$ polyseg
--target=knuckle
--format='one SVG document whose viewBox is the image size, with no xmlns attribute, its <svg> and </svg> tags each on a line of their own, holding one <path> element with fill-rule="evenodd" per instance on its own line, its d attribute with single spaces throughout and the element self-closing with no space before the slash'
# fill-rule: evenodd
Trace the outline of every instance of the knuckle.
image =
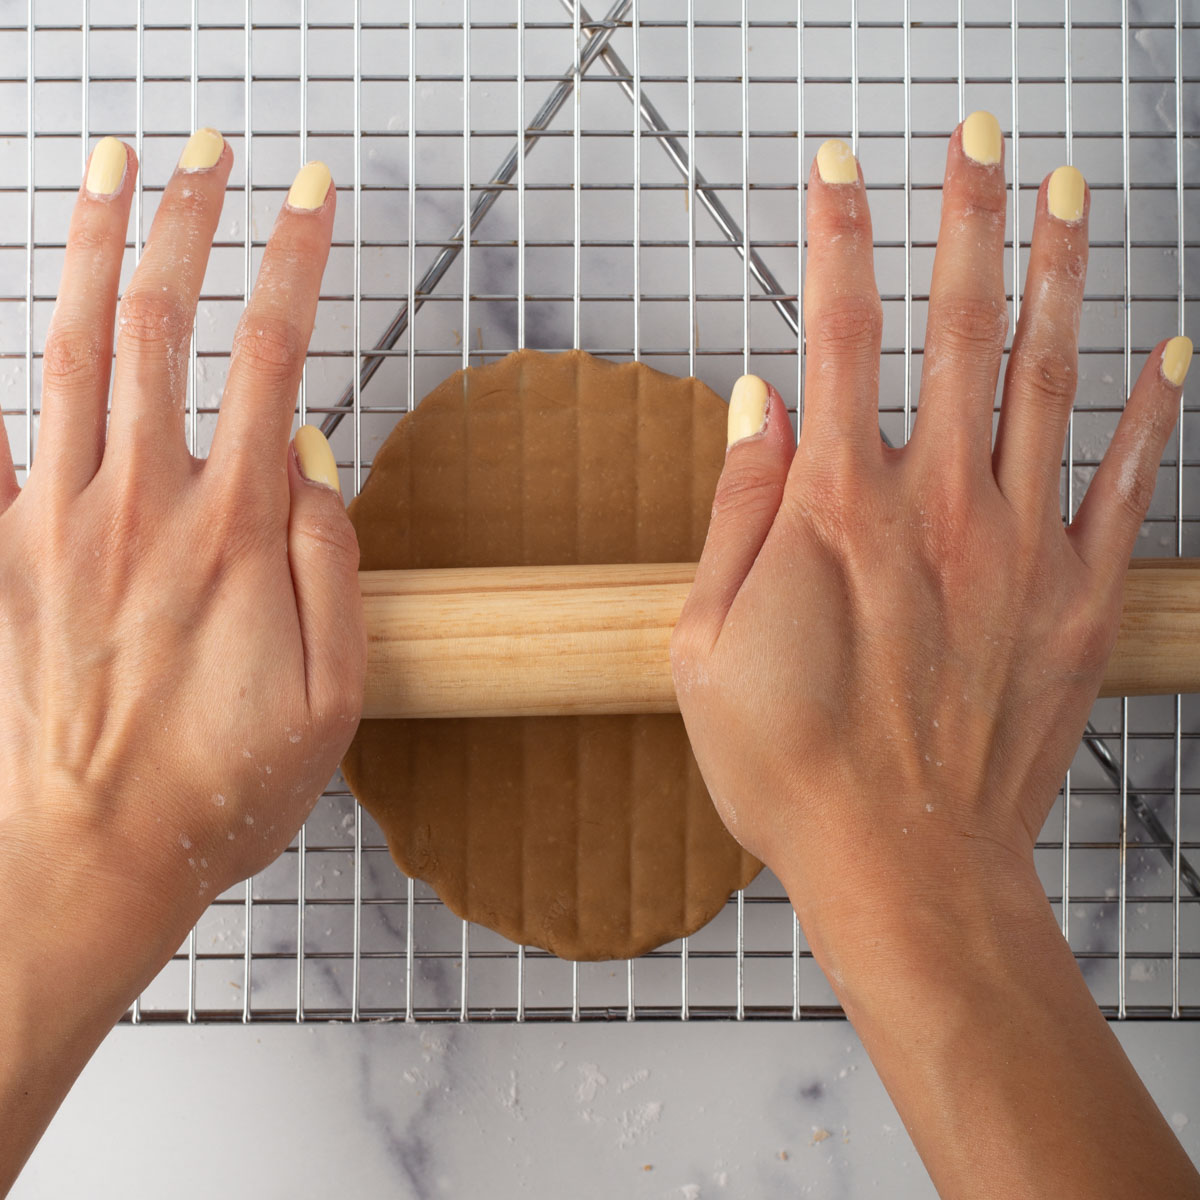
<svg viewBox="0 0 1200 1200">
<path fill-rule="evenodd" d="M 208 559 L 221 562 L 246 561 L 270 552 L 280 544 L 280 528 L 276 521 L 263 519 L 261 507 L 248 498 L 244 490 L 226 484 L 205 492 L 200 503 L 201 518 L 198 523 Z"/>
<path fill-rule="evenodd" d="M 272 233 L 270 243 L 270 260 L 265 263 L 268 271 L 277 270 L 281 267 L 287 268 L 295 264 L 311 262 L 315 254 L 323 252 L 325 245 L 325 235 L 314 223 L 306 220 L 293 221 L 282 220 Z"/>
<path fill-rule="evenodd" d="M 840 198 L 834 202 L 821 204 L 816 210 L 810 212 L 808 220 L 811 234 L 822 242 L 835 244 L 843 237 L 852 245 L 858 244 L 870 231 L 869 212 L 865 197 L 859 188 L 853 187 L 840 193 Z"/>
<path fill-rule="evenodd" d="M 1158 479 L 1158 463 L 1149 464 L 1132 458 L 1125 464 L 1116 481 L 1116 497 L 1122 511 L 1132 524 L 1140 526 L 1145 520 L 1156 491 Z"/>
<path fill-rule="evenodd" d="M 1000 297 L 956 295 L 931 301 L 928 316 L 930 330 L 950 347 L 966 354 L 997 350 L 1003 347 L 1008 331 L 1008 308 Z"/>
<path fill-rule="evenodd" d="M 731 468 L 727 466 L 718 480 L 712 507 L 712 517 L 731 514 L 738 521 L 750 521 L 772 515 L 778 508 L 782 481 L 776 471 L 772 471 L 766 464 L 742 462 Z"/>
<path fill-rule="evenodd" d="M 50 327 L 43 353 L 43 380 L 45 385 L 69 388 L 90 384 L 97 378 L 105 354 L 111 354 L 111 348 L 93 327 L 61 324 L 56 322 Z"/>
<path fill-rule="evenodd" d="M 673 674 L 677 679 L 682 669 L 686 668 L 688 657 L 692 647 L 690 622 L 685 613 L 681 615 L 671 632 L 669 640 L 669 656 Z"/>
<path fill-rule="evenodd" d="M 685 695 L 697 687 L 709 682 L 708 667 L 708 649 L 712 640 L 711 635 L 706 637 L 701 621 L 686 607 L 670 636 L 669 652 L 673 681 L 678 695 Z"/>
<path fill-rule="evenodd" d="M 190 336 L 190 318 L 185 312 L 177 294 L 169 290 L 152 291 L 143 289 L 133 289 L 126 293 L 120 304 L 118 323 L 120 338 L 135 344 L 150 346 L 176 344 Z"/>
<path fill-rule="evenodd" d="M 841 296 L 821 305 L 811 315 L 807 337 L 815 341 L 817 350 L 833 353 L 845 351 L 873 349 L 879 342 L 882 334 L 883 318 L 882 306 L 879 295 L 870 291 Z"/>
<path fill-rule="evenodd" d="M 879 518 L 872 489 L 864 477 L 860 466 L 847 456 L 833 456 L 820 470 L 809 474 L 804 487 L 804 507 L 808 521 L 826 544 L 845 556 L 856 557 L 866 548 L 873 547 L 879 530 Z"/>
<path fill-rule="evenodd" d="M 1062 652 L 1073 668 L 1089 674 L 1102 672 L 1111 654 L 1117 635 L 1119 625 L 1120 607 L 1105 599 L 1099 602 L 1089 601 L 1080 604 L 1061 622 L 1059 635 Z"/>
<path fill-rule="evenodd" d="M 204 187 L 193 185 L 186 176 L 176 176 L 177 186 L 169 188 L 162 209 L 173 224 L 189 228 L 207 223 L 211 219 L 214 206 L 214 199 Z"/>
<path fill-rule="evenodd" d="M 1075 397 L 1077 374 L 1077 366 L 1074 353 L 1065 354 L 1046 348 L 1038 351 L 1035 357 L 1019 375 L 1019 387 L 1025 399 L 1044 411 L 1057 414 L 1071 406 Z"/>
<path fill-rule="evenodd" d="M 308 513 L 301 521 L 297 532 L 311 545 L 316 547 L 325 561 L 331 561 L 338 567 L 352 572 L 358 569 L 360 555 L 359 546 L 353 526 L 342 510 L 333 514 Z"/>
<path fill-rule="evenodd" d="M 968 218 L 978 216 L 984 218 L 992 227 L 999 226 L 1002 231 L 1007 215 L 1008 198 L 1001 171 L 999 175 L 986 177 L 979 186 L 969 189 L 963 198 L 960 210 L 963 216 Z"/>
<path fill-rule="evenodd" d="M 71 226 L 68 241 L 69 252 L 90 260 L 102 254 L 106 254 L 118 247 L 123 234 L 123 228 L 120 233 L 116 232 L 108 218 L 107 210 L 98 211 L 93 208 L 84 213 L 79 211 Z"/>
<path fill-rule="evenodd" d="M 273 381 L 287 380 L 298 370 L 304 355 L 307 340 L 296 325 L 287 319 L 273 316 L 253 315 L 248 313 L 241 321 L 235 339 L 236 355 L 253 371 Z"/>
<path fill-rule="evenodd" d="M 952 594 L 978 586 L 980 555 L 989 553 L 988 527 L 976 498 L 975 486 L 964 460 L 952 460 L 924 480 L 916 501 L 916 516 L 921 552 L 926 563 L 941 581 L 946 592 Z"/>
</svg>

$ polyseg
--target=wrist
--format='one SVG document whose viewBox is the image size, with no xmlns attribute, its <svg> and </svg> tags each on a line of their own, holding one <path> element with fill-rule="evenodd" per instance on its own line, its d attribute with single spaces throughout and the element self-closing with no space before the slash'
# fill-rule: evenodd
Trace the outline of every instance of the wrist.
<svg viewBox="0 0 1200 1200">
<path fill-rule="evenodd" d="M 909 1130 L 941 1196 L 979 1195 L 979 1178 L 989 1178 L 990 1194 L 1075 1197 L 1193 1194 L 1195 1173 L 1109 1030 L 1057 925 L 1031 861 L 1004 851 L 992 858 L 969 851 L 930 863 L 917 852 L 872 890 L 871 902 L 848 903 L 834 892 L 832 911 L 822 913 L 810 887 L 796 890 L 805 905 L 797 910 L 810 943 Z M 1112 1098 L 1104 1116 L 1083 1118 L 1099 1093 Z M 1127 1131 L 1134 1127 L 1145 1153 L 1130 1153 Z"/>
<path fill-rule="evenodd" d="M 998 987 L 1012 976 L 1012 962 L 1037 945 L 1065 951 L 1032 859 L 995 846 L 956 836 L 945 840 L 927 836 L 919 840 L 907 837 L 894 847 L 864 839 L 855 847 L 853 865 L 824 859 L 819 867 L 798 858 L 786 867 L 781 877 L 814 954 L 852 1020 L 869 1019 L 878 1010 L 892 1011 L 902 992 L 927 1004 L 942 994 L 989 980 Z M 1073 965 L 1068 951 L 1064 962 Z"/>
<path fill-rule="evenodd" d="M 177 923 L 184 915 L 173 909 L 155 911 L 152 888 L 120 874 L 123 859 L 108 839 L 87 837 L 61 815 L 79 810 L 42 805 L 39 812 L 53 814 L 47 822 L 26 811 L 0 819 L 0 1112 L 5 1113 L 5 1136 L 0 1139 L 0 1196 L 5 1193 L 73 1081 L 101 1040 L 182 940 Z"/>
<path fill-rule="evenodd" d="M 198 905 L 188 907 L 187 894 L 153 868 L 154 856 L 140 853 L 121 830 L 78 819 L 84 805 L 63 806 L 46 819 L 25 814 L 5 820 L 0 827 L 0 927 L 5 928 L 4 986 L 9 989 L 9 1014 L 29 1006 L 42 1022 L 49 1010 L 66 1020 L 72 1015 L 84 1025 L 94 1019 L 111 1025 L 174 952 L 199 914 Z"/>
</svg>

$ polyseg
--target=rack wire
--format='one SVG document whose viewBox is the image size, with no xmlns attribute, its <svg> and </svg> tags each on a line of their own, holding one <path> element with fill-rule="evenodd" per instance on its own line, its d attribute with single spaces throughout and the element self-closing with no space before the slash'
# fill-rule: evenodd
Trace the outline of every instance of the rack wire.
<svg viewBox="0 0 1200 1200">
<path fill-rule="evenodd" d="M 199 122 L 223 129 L 237 157 L 196 324 L 188 375 L 187 432 L 200 455 L 211 440 L 233 332 L 274 214 L 297 167 L 310 156 L 328 160 L 340 190 L 334 244 L 296 414 L 329 430 L 347 493 L 358 488 L 390 426 L 450 371 L 522 348 L 574 348 L 699 376 L 721 393 L 746 369 L 771 377 L 803 419 L 803 181 L 816 146 L 829 135 L 848 138 L 862 159 L 870 193 L 885 323 L 879 423 L 896 445 L 912 431 L 946 135 L 968 110 L 989 107 L 1007 126 L 1011 206 L 1005 273 L 1015 317 L 1037 185 L 1062 160 L 1081 166 L 1092 188 L 1092 257 L 1082 323 L 1080 389 L 1063 460 L 1062 503 L 1073 513 L 1111 433 L 1142 355 L 1195 316 L 1200 185 L 1200 100 L 1185 65 L 1200 61 L 1200 0 L 1037 0 L 638 0 L 614 0 L 593 12 L 574 0 L 27 0 L 0 13 L 0 216 L 9 235 L 0 240 L 0 406 L 22 474 L 35 451 L 43 344 L 79 172 L 95 139 L 109 132 L 133 141 L 142 159 L 124 277 L 128 277 L 182 141 Z M 809 1019 L 841 1015 L 777 881 L 765 873 L 698 934 L 627 963 L 571 965 L 456 919 L 424 884 L 404 877 L 338 776 L 286 854 L 258 877 L 222 895 L 126 1018 L 130 1021 Z M 1112 1018 L 1200 1017 L 1200 773 L 1200 707 L 1191 696 L 1101 701 L 1035 851 L 1049 899 L 1100 1006 Z M 1200 555 L 1197 426 L 1185 401 L 1180 432 L 1166 452 L 1138 553 Z"/>
</svg>

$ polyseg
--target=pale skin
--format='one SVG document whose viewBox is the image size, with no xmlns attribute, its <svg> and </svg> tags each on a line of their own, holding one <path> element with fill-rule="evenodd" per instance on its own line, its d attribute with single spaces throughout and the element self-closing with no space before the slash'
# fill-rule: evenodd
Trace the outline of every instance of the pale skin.
<svg viewBox="0 0 1200 1200">
<path fill-rule="evenodd" d="M 355 537 L 337 491 L 303 479 L 289 444 L 294 402 L 329 245 L 336 199 L 333 186 L 313 211 L 282 208 L 238 334 L 211 454 L 201 463 L 186 451 L 182 374 L 197 298 L 233 157 L 227 145 L 212 169 L 173 175 L 120 308 L 110 422 L 104 418 L 119 273 L 137 164 L 130 149 L 123 184 L 113 196 L 78 195 L 58 300 L 45 349 L 40 437 L 35 462 L 19 495 L 7 444 L 0 444 L 0 712 L 0 1038 L 0 1195 L 7 1190 L 63 1096 L 101 1038 L 171 954 L 215 895 L 270 863 L 290 841 L 349 744 L 360 714 L 365 656 Z"/>
<path fill-rule="evenodd" d="M 1077 341 L 1087 254 L 1087 211 L 1069 223 L 1051 216 L 1042 184 L 1021 314 L 1005 378 L 998 438 L 991 444 L 993 402 L 1005 339 L 1003 167 L 967 159 L 957 130 L 950 140 L 916 430 L 905 449 L 884 446 L 877 428 L 880 304 L 874 281 L 869 213 L 864 183 L 824 184 L 814 167 L 807 190 L 806 407 L 797 447 L 779 394 L 770 390 L 765 428 L 730 447 L 697 577 L 671 645 L 682 712 L 709 791 L 732 833 L 781 877 L 815 954 L 862 1038 L 943 1198 L 1200 1196 L 1200 1179 L 1098 1010 L 1055 922 L 1034 868 L 1033 847 L 1082 734 L 1118 629 L 1122 580 L 1179 407 L 1180 389 L 1161 372 L 1162 343 L 1148 357 L 1111 445 L 1070 527 L 1060 519 L 1059 468 L 1075 389 Z"/>
<path fill-rule="evenodd" d="M 1054 923 L 1033 869 L 1032 844 L 1081 733 L 1116 631 L 1120 581 L 1180 399 L 1151 354 L 1108 455 L 1069 531 L 1058 518 L 1058 461 L 1072 395 L 1087 223 L 1052 223 L 1041 194 L 1027 297 L 1006 382 L 1000 444 L 990 448 L 991 401 L 1003 343 L 1003 170 L 964 160 L 957 130 L 951 140 L 926 361 L 916 434 L 904 451 L 886 451 L 875 432 L 880 329 L 864 188 L 809 180 L 806 418 L 797 450 L 780 396 L 772 390 L 765 429 L 729 450 L 703 561 L 671 649 L 681 704 L 706 781 L 731 832 L 775 870 L 943 1196 L 1054 1196 L 1200 1195 L 1200 1181 L 1098 1012 Z M 354 537 L 337 492 L 305 480 L 287 438 L 330 236 L 334 190 L 316 210 L 282 210 L 238 338 L 211 456 L 201 463 L 186 452 L 178 356 L 185 345 L 232 155 L 227 147 L 213 169 L 173 178 L 121 309 L 110 425 L 103 423 L 119 269 L 136 161 L 111 199 L 80 192 L 47 352 L 39 448 L 25 488 L 18 491 L 7 445 L 0 444 L 0 802 L 0 1192 L 8 1188 L 95 1045 L 167 959 L 214 895 L 268 864 L 297 830 L 351 739 L 361 706 L 364 648 Z"/>
</svg>

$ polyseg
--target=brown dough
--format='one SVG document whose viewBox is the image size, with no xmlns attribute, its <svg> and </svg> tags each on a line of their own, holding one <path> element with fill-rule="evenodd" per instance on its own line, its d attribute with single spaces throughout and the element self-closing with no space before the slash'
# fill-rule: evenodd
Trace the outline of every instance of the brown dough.
<svg viewBox="0 0 1200 1200">
<path fill-rule="evenodd" d="M 570 960 L 629 958 L 699 929 L 762 867 L 727 834 L 709 799 L 678 715 L 363 721 L 342 767 L 352 791 L 377 820 L 402 871 L 428 882 L 455 914 Z M 360 540 L 362 569 L 696 561 L 702 548 L 725 446 L 726 405 L 698 380 L 670 377 L 639 364 L 611 364 L 578 351 L 553 357 L 525 350 L 493 364 L 453 374 L 401 421 L 376 455 L 370 477 L 349 510 Z"/>
</svg>

